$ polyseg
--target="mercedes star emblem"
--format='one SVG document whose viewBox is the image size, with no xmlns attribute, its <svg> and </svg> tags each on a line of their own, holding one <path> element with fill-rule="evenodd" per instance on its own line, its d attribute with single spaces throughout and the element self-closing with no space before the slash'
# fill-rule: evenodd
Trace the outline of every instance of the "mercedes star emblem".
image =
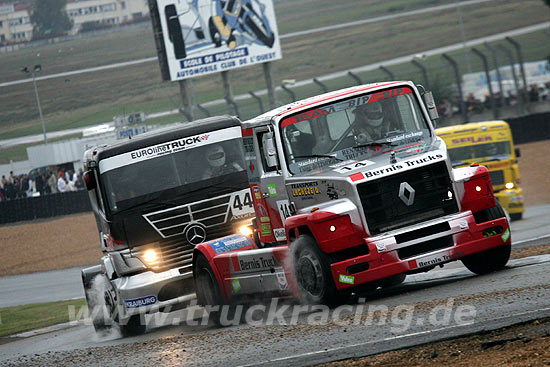
<svg viewBox="0 0 550 367">
<path fill-rule="evenodd" d="M 205 241 L 206 239 L 206 231 L 205 227 L 201 224 L 197 223 L 195 223 L 188 226 L 185 231 L 185 236 L 187 240 L 190 244 L 195 245 L 195 246 Z"/>
</svg>

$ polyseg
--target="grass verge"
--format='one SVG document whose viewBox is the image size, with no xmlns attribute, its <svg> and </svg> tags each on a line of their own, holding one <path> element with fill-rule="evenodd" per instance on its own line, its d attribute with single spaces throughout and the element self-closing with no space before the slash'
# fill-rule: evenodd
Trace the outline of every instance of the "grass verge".
<svg viewBox="0 0 550 367">
<path fill-rule="evenodd" d="M 73 306 L 78 310 L 79 307 L 87 305 L 85 299 L 77 299 L 63 301 L 33 304 L 28 305 L 7 307 L 0 309 L 0 337 L 8 336 L 26 331 L 48 326 L 70 321 L 69 316 L 69 306 Z"/>
</svg>

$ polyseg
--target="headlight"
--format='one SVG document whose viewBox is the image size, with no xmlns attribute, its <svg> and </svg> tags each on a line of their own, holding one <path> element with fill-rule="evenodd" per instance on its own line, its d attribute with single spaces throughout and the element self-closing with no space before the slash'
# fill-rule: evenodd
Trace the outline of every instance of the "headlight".
<svg viewBox="0 0 550 367">
<path fill-rule="evenodd" d="M 510 189 L 514 188 L 514 183 L 510 182 L 509 182 L 505 184 L 506 189 Z"/>
<path fill-rule="evenodd" d="M 239 233 L 245 236 L 251 236 L 253 233 L 253 231 L 251 227 L 252 226 L 246 225 L 242 226 L 238 229 Z"/>
<path fill-rule="evenodd" d="M 151 265 L 155 263 L 157 261 L 158 257 L 157 252 L 153 249 L 149 249 L 144 252 L 142 257 L 145 262 L 149 265 Z"/>
</svg>

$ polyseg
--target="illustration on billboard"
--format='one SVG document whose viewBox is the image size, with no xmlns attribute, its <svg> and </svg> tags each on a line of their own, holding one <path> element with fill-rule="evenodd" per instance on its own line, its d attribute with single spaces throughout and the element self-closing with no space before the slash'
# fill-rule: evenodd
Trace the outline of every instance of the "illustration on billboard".
<svg viewBox="0 0 550 367">
<path fill-rule="evenodd" d="M 280 44 L 278 40 L 275 17 L 271 0 L 194 0 L 190 1 L 158 0 L 159 9 L 163 30 L 168 61 L 172 80 L 176 80 L 230 69 L 281 58 Z"/>
</svg>

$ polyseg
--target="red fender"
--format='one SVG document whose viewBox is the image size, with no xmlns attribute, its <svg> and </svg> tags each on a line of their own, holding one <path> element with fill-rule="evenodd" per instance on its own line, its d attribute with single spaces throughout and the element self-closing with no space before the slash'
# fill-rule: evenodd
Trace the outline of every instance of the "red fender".
<svg viewBox="0 0 550 367">
<path fill-rule="evenodd" d="M 308 214 L 303 214 L 292 216 L 286 219 L 285 224 L 285 229 L 288 241 L 293 238 L 297 238 L 300 234 L 300 228 L 307 227 L 322 250 L 326 253 L 330 253 L 359 245 L 364 242 L 366 235 L 359 226 L 353 224 L 350 219 L 349 215 L 337 214 L 325 211 L 315 211 Z"/>
<path fill-rule="evenodd" d="M 475 169 L 475 171 L 471 177 L 464 179 L 464 195 L 461 200 L 462 211 L 471 210 L 473 214 L 482 210 L 494 207 L 496 203 L 490 178 L 488 169 L 484 166 L 474 166 L 469 169 Z"/>
</svg>

